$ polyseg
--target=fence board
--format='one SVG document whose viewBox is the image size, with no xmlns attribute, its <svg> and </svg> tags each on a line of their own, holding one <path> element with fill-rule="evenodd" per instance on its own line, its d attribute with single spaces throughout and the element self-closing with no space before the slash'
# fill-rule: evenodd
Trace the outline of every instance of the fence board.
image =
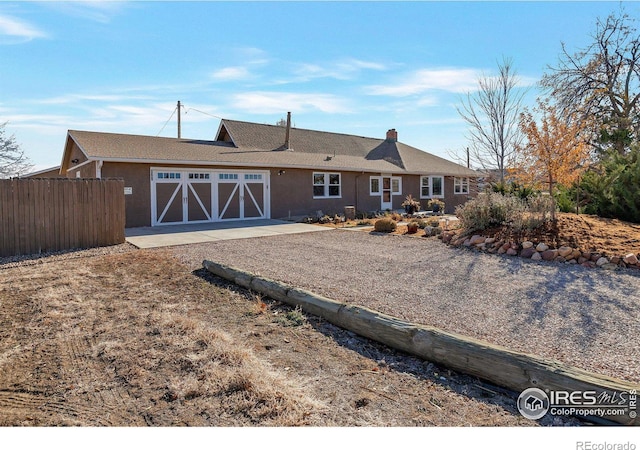
<svg viewBox="0 0 640 450">
<path fill-rule="evenodd" d="M 9 213 L 10 197 L 10 193 L 8 183 L 5 189 L 5 185 L 0 185 L 3 188 L 0 188 L 0 218 L 8 217 Z M 9 239 L 8 236 L 9 230 L 8 221 L 0 220 L 0 248 L 4 248 L 8 246 Z"/>
<path fill-rule="evenodd" d="M 0 181 L 0 256 L 10 256 L 79 248 L 114 245 L 125 241 L 124 231 L 125 217 L 124 181 L 120 179 L 11 179 Z"/>
</svg>

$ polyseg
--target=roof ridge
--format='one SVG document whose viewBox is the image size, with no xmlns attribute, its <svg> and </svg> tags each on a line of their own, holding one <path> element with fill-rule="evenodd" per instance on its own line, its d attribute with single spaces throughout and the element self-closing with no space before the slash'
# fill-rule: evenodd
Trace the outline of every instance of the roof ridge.
<svg viewBox="0 0 640 450">
<path fill-rule="evenodd" d="M 304 131 L 336 135 L 341 136 L 346 136 L 359 138 L 368 139 L 379 141 L 383 141 L 386 139 L 359 135 L 346 133 L 318 130 L 305 128 L 301 128 L 292 126 L 291 130 Z M 246 124 L 262 126 L 266 126 L 276 128 L 286 128 L 281 125 L 262 123 L 230 119 L 220 119 L 223 121 L 242 123 Z"/>
</svg>

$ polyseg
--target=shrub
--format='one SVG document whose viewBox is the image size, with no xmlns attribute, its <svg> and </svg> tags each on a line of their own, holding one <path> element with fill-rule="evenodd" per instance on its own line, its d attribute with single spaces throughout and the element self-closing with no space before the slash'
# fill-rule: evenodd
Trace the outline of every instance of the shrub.
<svg viewBox="0 0 640 450">
<path fill-rule="evenodd" d="M 554 196 L 556 201 L 556 205 L 561 212 L 567 213 L 571 213 L 576 211 L 575 194 L 575 189 L 571 189 L 566 187 L 562 185 L 557 185 Z"/>
<path fill-rule="evenodd" d="M 415 221 L 411 221 L 411 222 L 407 224 L 407 233 L 410 234 L 415 234 L 419 228 L 419 224 Z"/>
<path fill-rule="evenodd" d="M 306 319 L 299 306 L 294 309 L 286 312 L 284 315 L 278 316 L 273 321 L 285 327 L 295 327 L 303 325 L 306 323 Z"/>
<path fill-rule="evenodd" d="M 504 195 L 492 192 L 486 192 L 456 208 L 456 215 L 460 221 L 460 226 L 468 232 L 479 231 L 494 227 L 508 226 L 516 233 L 537 228 L 550 218 L 550 214 L 553 207 L 552 199 L 548 196 L 535 196 L 525 200 L 512 195 Z"/>
<path fill-rule="evenodd" d="M 411 221 L 417 223 L 418 227 L 419 228 L 421 229 L 427 226 L 427 222 L 425 220 L 421 219 L 414 219 Z"/>
<path fill-rule="evenodd" d="M 640 223 L 640 147 L 632 146 L 628 153 L 622 155 L 615 153 L 606 154 L 599 165 L 588 171 L 583 175 L 580 185 L 580 193 L 587 202 L 585 212 L 611 218 L 616 218 L 637 223 Z"/>
<path fill-rule="evenodd" d="M 435 227 L 439 226 L 440 220 L 438 219 L 433 218 L 428 220 L 427 223 L 428 226 Z"/>
<path fill-rule="evenodd" d="M 378 232 L 392 232 L 396 230 L 397 226 L 396 221 L 389 217 L 385 217 L 376 221 L 374 226 L 374 230 Z"/>
<path fill-rule="evenodd" d="M 460 222 L 462 228 L 468 231 L 478 231 L 497 226 L 501 226 L 513 212 L 511 202 L 505 201 L 508 197 L 498 193 L 490 192 L 479 194 L 476 198 L 457 207 L 455 212 Z"/>
<path fill-rule="evenodd" d="M 519 184 L 515 182 L 496 182 L 491 185 L 491 189 L 494 193 L 498 193 L 504 196 L 512 195 L 524 200 L 525 200 L 537 194 L 537 192 L 531 187 Z"/>
</svg>

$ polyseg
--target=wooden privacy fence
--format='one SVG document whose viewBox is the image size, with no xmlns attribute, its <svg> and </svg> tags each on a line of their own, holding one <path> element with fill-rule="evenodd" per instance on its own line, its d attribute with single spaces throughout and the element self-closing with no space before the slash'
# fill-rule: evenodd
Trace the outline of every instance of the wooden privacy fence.
<svg viewBox="0 0 640 450">
<path fill-rule="evenodd" d="M 51 179 L 16 179 L 0 180 L 0 256 L 13 256 L 79 248 L 86 248 L 119 244 L 124 242 L 125 212 L 124 179 Z"/>
</svg>

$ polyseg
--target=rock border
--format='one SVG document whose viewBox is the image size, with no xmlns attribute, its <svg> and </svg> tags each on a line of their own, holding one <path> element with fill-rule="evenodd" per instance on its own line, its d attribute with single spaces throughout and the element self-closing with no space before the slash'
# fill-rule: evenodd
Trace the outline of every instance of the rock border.
<svg viewBox="0 0 640 450">
<path fill-rule="evenodd" d="M 601 268 L 607 270 L 617 270 L 625 268 L 636 270 L 640 270 L 640 254 L 629 253 L 623 256 L 608 257 L 599 252 L 587 252 L 568 246 L 562 246 L 558 248 L 552 248 L 544 242 L 534 242 L 526 240 L 522 242 L 499 240 L 494 237 L 488 237 L 478 234 L 458 236 L 454 231 L 444 231 L 441 236 L 443 243 L 452 246 L 469 248 L 492 254 L 500 254 L 510 256 L 517 256 L 524 259 L 578 265 L 589 268 Z"/>
</svg>

